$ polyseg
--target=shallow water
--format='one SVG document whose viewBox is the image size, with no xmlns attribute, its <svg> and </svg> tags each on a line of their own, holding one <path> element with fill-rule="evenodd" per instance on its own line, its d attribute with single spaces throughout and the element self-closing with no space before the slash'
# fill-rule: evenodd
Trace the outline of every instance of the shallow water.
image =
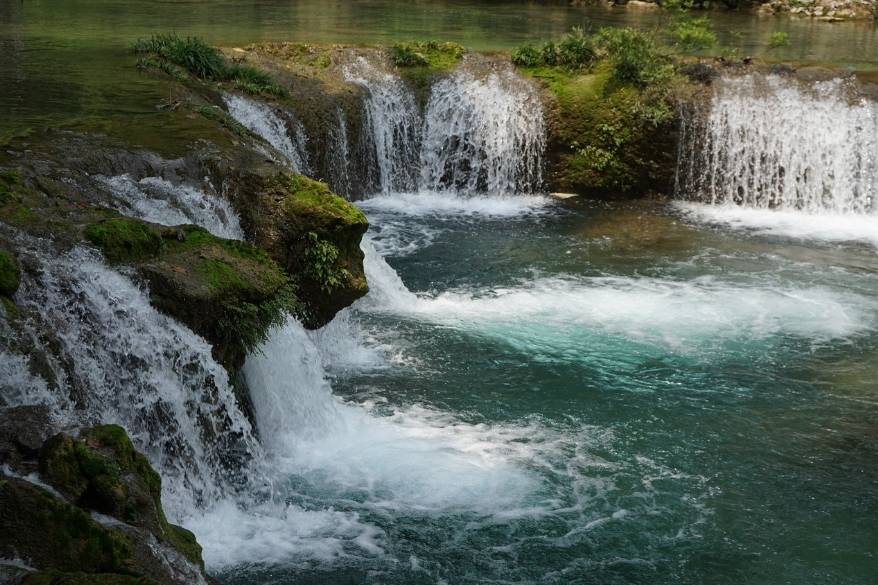
<svg viewBox="0 0 878 585">
<path fill-rule="evenodd" d="M 224 46 L 266 41 L 294 41 L 314 43 L 387 43 L 415 39 L 453 40 L 475 50 L 498 50 L 558 36 L 577 26 L 596 28 L 611 24 L 658 30 L 666 30 L 658 11 L 571 6 L 568 2 L 548 3 L 447 0 L 406 2 L 395 0 L 371 0 L 352 2 L 313 0 L 170 0 L 162 2 L 134 0 L 8 0 L 0 4 L 0 87 L 0 140 L 46 125 L 71 124 L 90 117 L 131 116 L 145 120 L 156 114 L 155 105 L 169 97 L 166 84 L 138 74 L 127 48 L 138 38 L 161 32 L 201 36 L 211 43 Z M 874 69 L 878 62 L 878 32 L 872 22 L 823 23 L 813 19 L 779 17 L 720 11 L 708 13 L 721 46 L 770 60 L 793 60 Z M 771 33 L 788 32 L 791 44 L 787 47 L 769 48 Z"/>
<path fill-rule="evenodd" d="M 468 200 L 420 194 L 364 202 L 373 226 L 365 246 L 372 293 L 323 331 L 309 334 L 293 323 L 275 334 L 261 357 L 248 361 L 247 378 L 266 391 L 254 401 L 279 479 L 274 487 L 282 501 L 244 515 L 223 508 L 191 522 L 217 575 L 228 583 L 870 583 L 877 579 L 875 514 L 878 510 L 878 397 L 874 385 L 878 339 L 878 253 L 869 241 L 830 242 L 743 230 L 696 217 L 672 205 L 559 203 L 539 197 Z"/>
</svg>

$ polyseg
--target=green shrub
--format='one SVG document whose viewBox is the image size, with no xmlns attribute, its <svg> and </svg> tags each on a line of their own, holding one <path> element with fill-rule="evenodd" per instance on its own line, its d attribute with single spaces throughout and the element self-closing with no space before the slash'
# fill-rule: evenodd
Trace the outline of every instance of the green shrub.
<svg viewBox="0 0 878 585">
<path fill-rule="evenodd" d="M 542 65 L 542 58 L 540 49 L 532 45 L 524 45 L 513 50 L 511 57 L 513 64 L 522 67 L 536 67 Z"/>
<path fill-rule="evenodd" d="M 456 64 L 467 50 L 457 43 L 447 42 L 427 41 L 425 42 L 415 42 L 399 43 L 392 46 L 390 50 L 391 60 L 395 66 L 404 68 L 413 67 L 427 67 L 435 69 L 446 69 Z"/>
<path fill-rule="evenodd" d="M 595 59 L 596 53 L 594 40 L 589 36 L 585 34 L 582 28 L 576 27 L 562 38 L 557 47 L 557 63 L 574 69 L 590 67 Z"/>
<path fill-rule="evenodd" d="M 790 45 L 790 41 L 789 34 L 785 32 L 778 31 L 771 34 L 769 38 L 769 48 L 776 48 L 785 47 Z"/>
<path fill-rule="evenodd" d="M 714 45 L 717 40 L 716 36 L 710 29 L 710 23 L 708 18 L 695 18 L 693 19 L 680 19 L 672 31 L 677 43 L 683 50 L 690 51 L 706 49 Z"/>
<path fill-rule="evenodd" d="M 597 33 L 596 44 L 612 62 L 612 77 L 619 82 L 644 86 L 669 80 L 673 73 L 673 68 L 667 56 L 660 53 L 651 37 L 641 32 L 631 28 L 616 28 L 604 27 Z"/>
<path fill-rule="evenodd" d="M 276 83 L 271 75 L 259 69 L 250 66 L 239 64 L 234 64 L 229 69 L 228 76 L 235 84 L 240 89 L 252 94 L 260 94 L 273 95 L 277 97 L 285 97 L 289 94 L 286 89 Z"/>
</svg>

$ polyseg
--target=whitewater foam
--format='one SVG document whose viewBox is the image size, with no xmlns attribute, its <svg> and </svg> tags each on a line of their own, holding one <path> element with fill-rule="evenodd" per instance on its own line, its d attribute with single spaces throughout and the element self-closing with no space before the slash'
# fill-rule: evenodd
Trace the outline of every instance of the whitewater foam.
<svg viewBox="0 0 878 585">
<path fill-rule="evenodd" d="M 111 177 L 100 177 L 99 180 L 109 187 L 115 197 L 118 209 L 121 213 L 155 223 L 171 226 L 186 224 L 194 224 L 203 227 L 218 237 L 243 240 L 244 236 L 238 215 L 227 200 L 209 194 L 192 186 L 181 184 L 177 185 L 158 177 L 147 177 L 137 181 L 128 174 Z"/>
<path fill-rule="evenodd" d="M 287 111 L 287 116 L 291 119 L 292 139 L 285 122 L 274 110 L 271 106 L 243 96 L 232 94 L 226 94 L 224 98 L 230 115 L 247 128 L 264 139 L 281 154 L 294 171 L 304 174 L 309 174 L 309 169 L 307 147 L 307 137 L 304 126 Z"/>
<path fill-rule="evenodd" d="M 804 240 L 814 240 L 834 242 L 848 242 L 859 241 L 869 243 L 878 248 L 878 216 L 874 215 L 834 214 L 830 213 L 810 213 L 803 211 L 751 208 L 734 205 L 713 205 L 685 202 L 678 202 L 674 205 L 690 218 L 700 222 L 723 225 L 731 228 L 745 230 L 758 234 L 772 235 Z"/>
<path fill-rule="evenodd" d="M 818 287 L 765 286 L 757 287 L 726 282 L 710 277 L 681 281 L 656 278 L 562 276 L 537 278 L 512 286 L 477 291 L 453 290 L 434 295 L 413 293 L 368 242 L 363 245 L 371 294 L 358 306 L 367 311 L 397 313 L 494 336 L 531 348 L 541 347 L 565 352 L 576 339 L 585 340 L 594 333 L 619 335 L 631 340 L 672 348 L 683 352 L 700 350 L 705 343 L 727 340 L 757 340 L 779 335 L 791 335 L 820 342 L 848 337 L 875 327 L 876 307 L 866 298 Z"/>
</svg>

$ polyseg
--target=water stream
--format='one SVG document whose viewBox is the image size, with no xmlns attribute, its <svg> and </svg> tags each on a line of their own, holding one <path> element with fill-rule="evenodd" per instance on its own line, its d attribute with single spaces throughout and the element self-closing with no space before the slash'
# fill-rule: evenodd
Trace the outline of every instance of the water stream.
<svg viewBox="0 0 878 585">
<path fill-rule="evenodd" d="M 348 74 L 367 89 L 365 108 L 379 177 L 372 197 L 361 203 L 372 225 L 363 243 L 371 292 L 321 330 L 308 332 L 293 318 L 273 330 L 244 366 L 260 441 L 237 406 L 225 371 L 211 358 L 208 344 L 149 305 L 146 292 L 132 275 L 109 269 L 94 252 L 78 248 L 58 258 L 41 241 L 20 242 L 37 268 L 15 299 L 40 315 L 61 349 L 55 380 L 36 378 L 15 352 L 0 354 L 0 372 L 17 382 L 17 402 L 68 399 L 77 406 L 57 406 L 73 420 L 120 422 L 161 471 L 169 515 L 197 533 L 208 568 L 224 583 L 580 583 L 857 584 L 875 573 L 875 516 L 878 511 L 878 406 L 873 383 L 878 352 L 878 255 L 868 237 L 825 238 L 760 229 L 743 214 L 874 225 L 874 105 L 845 98 L 839 85 L 794 89 L 781 80 L 724 80 L 703 124 L 689 127 L 706 154 L 692 167 L 681 164 L 680 203 L 560 203 L 539 194 L 544 133 L 540 107 L 529 84 L 495 71 L 479 77 L 465 70 L 436 84 L 422 113 L 405 88 L 374 64 L 360 62 Z M 186 205 L 196 193 L 153 179 L 107 178 L 131 212 L 164 224 L 188 220 L 219 230 L 237 225 L 219 200 L 202 193 L 203 205 Z M 276 123 L 276 111 L 229 99 L 229 105 L 295 167 L 295 127 Z M 718 222 L 714 213 L 739 213 L 736 222 Z M 811 107 L 817 113 L 806 125 L 798 115 Z M 337 145 L 348 143 L 341 116 Z M 824 149 L 801 148 L 810 139 Z"/>
</svg>

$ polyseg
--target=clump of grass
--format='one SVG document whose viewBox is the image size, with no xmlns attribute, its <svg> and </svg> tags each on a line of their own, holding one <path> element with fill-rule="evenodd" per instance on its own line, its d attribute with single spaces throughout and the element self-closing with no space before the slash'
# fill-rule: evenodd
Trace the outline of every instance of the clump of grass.
<svg viewBox="0 0 878 585">
<path fill-rule="evenodd" d="M 398 43 L 392 46 L 390 50 L 391 60 L 395 66 L 407 68 L 416 67 L 426 67 L 434 69 L 445 69 L 451 67 L 457 63 L 466 51 L 464 47 L 456 43 L 448 42 L 428 41 L 424 42 L 416 42 Z"/>
<path fill-rule="evenodd" d="M 539 46 L 527 45 L 515 49 L 512 54 L 512 60 L 514 64 L 524 67 L 555 66 L 563 66 L 569 69 L 586 69 L 592 66 L 597 56 L 597 50 L 594 37 L 586 34 L 582 28 L 576 27 L 569 33 L 563 36 L 558 42 L 548 41 Z"/>
<path fill-rule="evenodd" d="M 220 51 L 196 37 L 179 37 L 174 34 L 159 34 L 146 39 L 140 39 L 133 45 L 133 51 L 141 56 L 137 66 L 143 69 L 155 69 L 163 72 L 178 80 L 185 80 L 188 73 L 200 79 L 224 82 L 231 82 L 238 88 L 248 93 L 284 97 L 289 94 L 287 89 L 275 82 L 271 75 L 254 67 L 235 63 L 230 63 Z"/>
<path fill-rule="evenodd" d="M 790 38 L 788 33 L 779 31 L 777 32 L 773 32 L 769 37 L 769 46 L 771 49 L 785 47 L 790 45 Z"/>
</svg>

